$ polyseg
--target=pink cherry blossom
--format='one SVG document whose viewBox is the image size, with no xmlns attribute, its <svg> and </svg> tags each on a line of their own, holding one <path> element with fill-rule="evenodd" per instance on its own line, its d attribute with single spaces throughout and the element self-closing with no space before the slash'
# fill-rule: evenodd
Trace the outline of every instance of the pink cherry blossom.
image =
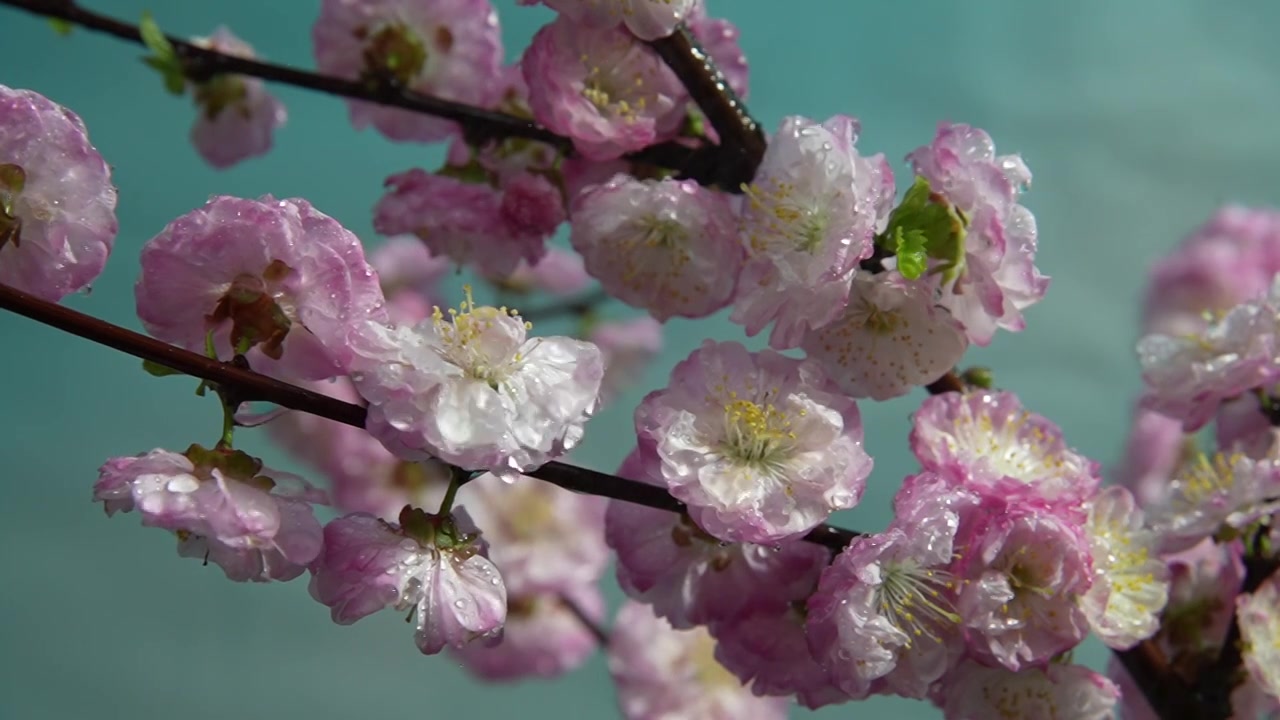
<svg viewBox="0 0 1280 720">
<path fill-rule="evenodd" d="M 1218 210 L 1209 220 L 1186 239 L 1178 249 L 1158 260 L 1152 268 L 1144 305 L 1143 327 L 1145 332 L 1172 335 L 1201 332 L 1205 326 L 1205 313 L 1225 312 L 1236 305 L 1266 295 L 1276 274 L 1280 271 L 1280 211 L 1229 205 Z"/>
<path fill-rule="evenodd" d="M 605 544 L 604 531 L 606 501 L 602 498 L 575 493 L 546 482 L 520 475 L 510 484 L 492 475 L 483 475 L 463 486 L 459 496 L 485 534 L 490 546 L 489 556 L 501 570 L 508 587 L 513 593 L 527 594 L 539 591 L 553 592 L 559 589 L 593 585 L 602 576 L 609 560 L 609 552 Z"/>
<path fill-rule="evenodd" d="M 596 637 L 583 622 L 565 603 L 572 602 L 593 622 L 600 623 L 606 614 L 604 600 L 596 586 L 584 586 L 565 591 L 565 595 L 538 593 L 523 595 L 514 593 L 508 597 L 507 615 L 501 639 L 495 644 L 470 643 L 452 651 L 452 655 L 468 670 L 481 679 L 492 681 L 507 681 L 525 678 L 554 678 L 579 667 L 600 647 Z"/>
<path fill-rule="evenodd" d="M 504 224 L 515 237 L 550 237 L 566 218 L 564 199 L 560 190 L 545 175 L 526 172 L 521 172 L 504 179 L 501 186 L 502 196 L 499 211 Z"/>
<path fill-rule="evenodd" d="M 855 150 L 858 122 L 846 116 L 835 116 L 821 125 L 801 116 L 786 117 L 773 137 L 747 194 L 739 225 L 748 256 L 739 282 L 732 320 L 743 325 L 750 336 L 758 333 L 771 322 L 777 322 L 770 336 L 770 346 L 780 350 L 800 345 L 805 333 L 837 320 L 850 300 L 850 284 L 860 261 L 872 253 L 872 237 L 886 219 L 893 195 L 893 177 L 882 157 L 864 158 Z"/>
<path fill-rule="evenodd" d="M 621 713 L 626 720 L 662 720 L 680 718 L 707 720 L 781 720 L 787 717 L 788 699 L 777 697 L 757 697 L 714 659 L 715 643 L 705 629 L 675 630 L 664 620 L 655 616 L 647 605 L 627 601 L 617 613 L 608 649 L 609 669 L 616 685 Z"/>
<path fill-rule="evenodd" d="M 575 252 L 549 246 L 545 256 L 532 265 L 522 260 L 512 273 L 502 278 L 488 278 L 504 290 L 525 294 L 537 291 L 560 297 L 568 296 L 582 291 L 591 285 L 592 279 L 587 273 L 581 256 Z"/>
<path fill-rule="evenodd" d="M 644 40 L 653 40 L 670 35 L 677 25 L 688 16 L 697 4 L 697 0 L 542 0 L 544 4 L 554 9 L 576 23 L 594 28 L 608 29 L 622 24 L 637 37 Z"/>
<path fill-rule="evenodd" d="M 392 236 L 370 252 L 369 261 L 377 273 L 385 296 L 391 301 L 403 291 L 411 291 L 429 303 L 427 309 L 434 304 L 439 292 L 438 283 L 450 271 L 450 263 L 446 258 L 434 255 L 419 238 L 410 234 Z"/>
<path fill-rule="evenodd" d="M 758 609 L 751 613 L 711 625 L 709 629 L 716 641 L 715 659 L 733 674 L 757 696 L 796 697 L 800 704 L 810 709 L 846 702 L 850 699 L 833 681 L 828 670 L 813 657 L 806 639 L 804 615 L 801 604 L 781 612 L 771 609 Z"/>
<path fill-rule="evenodd" d="M 1066 446 L 1060 429 L 1045 417 L 1025 410 L 1014 393 L 977 390 L 966 393 L 944 393 L 927 398 L 915 414 L 911 440 L 912 450 L 924 468 L 934 471 L 953 482 L 983 494 L 999 497 L 1028 497 L 1057 505 L 1078 506 L 1097 489 L 1100 482 L 1099 465 Z"/>
<path fill-rule="evenodd" d="M 1035 268 L 1036 228 L 1034 216 L 1017 202 L 1023 188 L 1031 183 L 1031 174 L 1019 155 L 996 156 L 993 141 L 985 131 L 967 125 L 942 122 L 932 143 L 917 149 L 907 156 L 917 174 L 929 181 L 931 190 L 958 212 L 965 226 L 964 257 L 954 280 L 945 287 L 940 303 L 963 325 L 971 342 L 986 347 L 998 328 L 1017 332 L 1026 325 L 1021 312 L 1044 296 L 1050 281 Z"/>
<path fill-rule="evenodd" d="M 660 321 L 674 316 L 703 317 L 724 308 L 731 301 L 743 255 L 734 227 L 732 210 L 724 194 L 704 188 L 694 181 L 660 180 L 638 180 L 622 174 L 580 193 L 573 206 L 570 242 L 584 258 L 586 269 L 612 295 L 636 307 L 647 310 Z"/>
<path fill-rule="evenodd" d="M 1239 543 L 1220 545 L 1207 539 L 1185 550 L 1165 556 L 1170 572 L 1169 598 L 1157 639 L 1168 658 L 1186 654 L 1192 656 L 1208 652 L 1216 654 L 1222 646 L 1233 618 L 1236 601 L 1244 580 L 1245 571 Z"/>
<path fill-rule="evenodd" d="M 529 103 L 535 119 L 552 131 L 571 137 L 577 151 L 590 160 L 609 160 L 676 136 L 684 116 L 686 91 L 656 53 L 625 30 L 584 28 L 562 15 L 537 33 L 520 62 L 530 91 Z"/>
<path fill-rule="evenodd" d="M 663 344 L 662 324 L 647 315 L 632 320 L 619 322 L 602 322 L 593 326 L 587 339 L 599 348 L 604 358 L 605 370 L 601 393 L 603 403 L 611 402 L 641 377 L 646 369 L 661 353 Z"/>
<path fill-rule="evenodd" d="M 85 288 L 101 273 L 111 252 L 118 227 L 115 211 L 117 196 L 107 163 L 89 141 L 85 125 L 75 113 L 34 92 L 0 86 L 0 282 L 52 302 Z"/>
<path fill-rule="evenodd" d="M 501 575 L 486 556 L 486 546 L 460 508 L 452 516 L 440 517 L 406 509 L 398 526 L 365 514 L 352 514 L 334 520 L 324 527 L 324 552 L 311 567 L 310 595 L 319 602 L 331 608 L 333 622 L 347 625 L 388 606 L 400 612 L 412 609 L 416 644 L 424 654 L 437 654 L 447 646 L 459 648 L 476 639 L 493 640 L 500 634 L 506 614 L 507 594 Z"/>
<path fill-rule="evenodd" d="M 985 529 L 969 537 L 964 564 L 958 570 L 964 581 L 956 607 L 966 628 L 970 653 L 985 664 L 1000 665 L 1013 671 L 1046 663 L 1050 658 L 1081 643 L 1089 628 L 1084 613 L 1076 606 L 1079 599 L 1090 587 L 1093 575 L 1089 546 L 1082 530 L 1038 508 L 1016 507 L 995 508 L 989 515 Z"/>
<path fill-rule="evenodd" d="M 1120 690 L 1111 680 L 1083 666 L 1053 663 L 1041 668 L 1035 667 L 1016 672 L 1001 668 L 990 668 L 968 661 L 951 675 L 939 695 L 946 720 L 990 720 L 997 717 L 1003 720 L 1107 720 L 1113 717 L 1113 711 L 1120 697 Z"/>
<path fill-rule="evenodd" d="M 965 335 L 946 311 L 933 305 L 932 290 L 921 283 L 907 281 L 895 272 L 885 272 L 873 276 L 859 275 L 853 280 L 847 306 L 835 320 L 806 334 L 801 344 L 807 356 L 819 362 L 842 390 L 853 396 L 884 400 L 903 395 L 915 387 L 933 382 L 950 370 L 963 355 L 967 346 Z"/>
<path fill-rule="evenodd" d="M 356 322 L 379 321 L 386 315 L 377 276 L 366 262 L 360 242 L 351 232 L 301 199 L 277 200 L 270 196 L 255 200 L 216 195 L 203 207 L 179 217 L 143 246 L 141 258 L 142 272 L 135 288 L 138 314 L 147 330 L 157 338 L 203 353 L 209 333 L 222 359 L 244 350 L 252 369 L 286 379 L 317 380 L 336 376 L 346 369 L 352 357 L 342 338 Z"/>
<path fill-rule="evenodd" d="M 809 598 L 807 625 L 810 648 L 842 690 L 858 700 L 876 692 L 891 692 L 909 697 L 924 698 L 930 689 L 958 660 L 963 643 L 959 617 L 954 608 L 960 584 L 951 572 L 955 537 L 960 525 L 959 507 L 970 505 L 977 499 L 948 487 L 945 481 L 929 473 L 909 478 L 895 502 L 896 521 L 883 533 L 857 538 L 824 570 L 816 593 Z"/>
<path fill-rule="evenodd" d="M 138 511 L 143 525 L 173 531 L 179 540 L 179 554 L 215 563 L 233 581 L 293 580 L 321 551 L 321 526 L 312 513 L 311 502 L 324 502 L 324 495 L 294 476 L 263 468 L 261 462 L 241 452 L 227 449 L 206 450 L 193 444 L 184 455 L 158 449 L 135 457 L 113 458 L 102 466 L 94 491 L 94 500 L 103 502 L 107 513 Z"/>
<path fill-rule="evenodd" d="M 669 387 L 649 394 L 635 411 L 636 428 L 641 443 L 653 446 L 657 472 L 674 496 L 688 504 L 691 517 L 706 531 L 721 540 L 769 543 L 798 537 L 824 521 L 833 511 L 853 507 L 859 501 L 873 463 L 863 448 L 861 419 L 855 402 L 839 393 L 815 363 L 788 358 L 770 350 L 751 354 L 741 344 L 706 342 L 673 370 Z"/>
<path fill-rule="evenodd" d="M 487 0 L 324 0 L 312 33 L 316 63 L 321 73 L 351 79 L 363 79 L 400 87 L 452 101 L 487 107 L 497 104 L 503 51 L 497 14 Z M 358 129 L 371 125 L 389 139 L 400 141 L 431 141 L 445 139 L 456 131 L 454 123 L 424 114 L 363 101 L 349 101 L 351 121 Z"/>
<path fill-rule="evenodd" d="M 1202 332 L 1177 336 L 1153 334 L 1140 339 L 1137 349 L 1146 388 L 1143 401 L 1145 407 L 1181 420 L 1187 433 L 1197 430 L 1213 417 L 1221 402 L 1251 389 L 1273 384 L 1280 379 L 1280 361 L 1277 354 L 1277 327 L 1280 316 L 1280 278 L 1267 296 L 1236 306 L 1208 325 Z"/>
<path fill-rule="evenodd" d="M 431 318 L 415 326 L 387 326 L 373 321 L 354 331 L 346 344 L 354 354 L 352 380 L 369 405 L 367 428 L 398 456 L 410 460 L 438 459 L 473 470 L 489 470 L 505 477 L 539 466 L 573 448 L 583 436 L 584 425 L 596 408 L 604 366 L 598 349 L 591 344 L 564 337 L 526 337 L 529 325 L 505 309 L 474 305 L 469 299 L 447 317 L 437 309 Z"/>
<path fill-rule="evenodd" d="M 473 266 L 482 274 L 503 277 L 513 272 L 521 260 L 536 264 L 545 254 L 545 235 L 515 233 L 503 222 L 501 193 L 488 185 L 466 182 L 449 176 L 427 173 L 419 168 L 388 177 L 385 184 L 389 189 L 375 209 L 374 227 L 379 233 L 392 235 L 408 233 L 419 237 L 433 256 L 446 257 L 461 265 Z"/>
<path fill-rule="evenodd" d="M 805 598 L 829 560 L 829 551 L 818 545 L 798 540 L 770 546 L 745 543 L 724 543 L 703 532 L 687 516 L 620 501 L 611 501 L 606 514 L 606 542 L 617 554 L 617 573 L 620 586 L 630 597 L 653 606 L 654 611 L 679 629 L 728 620 L 756 611 L 781 614 L 795 601 Z M 647 472 L 639 452 L 633 452 L 619 469 L 618 474 L 629 479 L 655 484 L 655 480 Z"/>
<path fill-rule="evenodd" d="M 1214 535 L 1225 526 L 1241 532 L 1253 523 L 1280 510 L 1280 460 L 1255 460 L 1239 453 L 1218 453 L 1210 458 L 1202 454 L 1184 465 L 1173 479 L 1165 501 L 1149 509 L 1151 525 L 1162 537 L 1162 548 L 1167 551 L 1184 549 Z"/>
<path fill-rule="evenodd" d="M 1158 555 L 1158 535 L 1145 526 L 1143 512 L 1136 508 L 1133 496 L 1123 487 L 1109 487 L 1090 500 L 1086 531 L 1091 547 L 1094 575 L 1092 587 L 1082 596 L 1080 605 L 1094 632 L 1109 648 L 1125 650 L 1154 635 L 1160 626 L 1160 616 L 1168 600 L 1169 586 L 1169 568 Z"/>
<path fill-rule="evenodd" d="M 283 104 L 266 90 L 263 80 L 243 76 L 222 74 L 195 85 L 194 94 L 199 114 L 191 132 L 191 141 L 205 161 L 217 169 L 229 168 L 243 160 L 266 154 L 272 145 L 274 131 L 287 121 L 287 113 Z M 253 48 L 224 27 L 219 27 L 210 37 L 193 39 L 193 44 L 225 54 L 251 59 L 256 57 Z"/>
</svg>

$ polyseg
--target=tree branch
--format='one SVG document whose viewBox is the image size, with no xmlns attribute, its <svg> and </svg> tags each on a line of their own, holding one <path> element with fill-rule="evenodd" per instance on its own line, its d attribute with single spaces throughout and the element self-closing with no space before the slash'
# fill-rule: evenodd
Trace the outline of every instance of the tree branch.
<svg viewBox="0 0 1280 720">
<path fill-rule="evenodd" d="M 399 87 L 323 75 L 283 65 L 239 57 L 200 47 L 178 37 L 167 36 L 181 60 L 189 79 L 199 82 L 220 74 L 244 75 L 351 99 L 366 101 L 454 121 L 464 128 L 469 138 L 477 141 L 522 138 L 542 142 L 569 154 L 574 152 L 572 139 L 555 133 L 532 121 L 518 116 L 451 101 Z M 719 182 L 720 155 L 731 150 L 714 145 L 692 146 L 668 141 L 625 156 L 631 162 L 682 171 L 683 175 L 707 185 Z M 74 0 L 0 0 L 0 6 L 9 6 L 37 15 L 58 19 L 139 45 L 143 44 L 138 26 L 79 6 Z"/>
<path fill-rule="evenodd" d="M 706 51 L 696 41 L 683 24 L 671 36 L 648 42 L 681 81 L 719 136 L 721 150 L 712 169 L 716 182 L 724 189 L 737 192 L 742 184 L 752 180 L 765 152 L 766 142 L 763 132 Z"/>
<path fill-rule="evenodd" d="M 4 285 L 0 285 L 0 307 L 44 324 L 129 354 L 217 384 L 230 391 L 241 402 L 264 401 L 359 428 L 365 425 L 366 409 L 239 367 L 232 363 L 219 361 L 163 342 Z M 558 462 L 550 462 L 525 474 L 575 492 L 601 496 L 672 512 L 684 512 L 687 507 L 660 487 Z M 846 529 L 823 525 L 810 532 L 804 539 L 839 551 L 860 534 Z"/>
</svg>

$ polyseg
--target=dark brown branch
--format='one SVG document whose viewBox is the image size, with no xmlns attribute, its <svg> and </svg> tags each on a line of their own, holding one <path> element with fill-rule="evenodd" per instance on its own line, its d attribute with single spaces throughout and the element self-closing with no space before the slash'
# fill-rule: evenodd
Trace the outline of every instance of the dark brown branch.
<svg viewBox="0 0 1280 720">
<path fill-rule="evenodd" d="M 558 600 L 594 637 L 602 648 L 607 647 L 610 639 L 609 634 L 600 624 L 590 618 L 577 603 L 566 595 L 560 595 Z"/>
<path fill-rule="evenodd" d="M 670 36 L 648 43 L 672 70 L 688 91 L 718 135 L 722 150 L 716 159 L 718 166 L 713 169 L 717 183 L 726 190 L 737 190 L 742 183 L 750 183 L 764 155 L 766 142 L 763 132 L 712 60 L 710 56 L 696 41 L 685 27 L 681 26 Z"/>
<path fill-rule="evenodd" d="M 1148 639 L 1129 650 L 1115 652 L 1118 659 L 1142 692 L 1151 708 L 1161 720 L 1200 720 L 1200 704 L 1190 688 L 1172 669 L 1154 639 Z"/>
<path fill-rule="evenodd" d="M 1195 691 L 1205 711 L 1199 717 L 1204 720 L 1227 720 L 1232 716 L 1231 693 L 1243 679 L 1241 633 L 1237 616 L 1233 616 L 1228 633 L 1216 661 L 1203 671 L 1196 684 Z M 1244 557 L 1245 575 L 1240 594 L 1252 594 L 1280 568 L 1280 561 L 1262 555 L 1259 548 L 1250 548 Z"/>
<path fill-rule="evenodd" d="M 314 392 L 180 348 L 0 284 L 0 307 L 52 327 L 216 384 L 230 391 L 239 402 L 264 401 L 357 427 L 365 427 L 366 408 Z M 667 511 L 684 512 L 686 507 L 660 487 L 558 462 L 551 462 L 526 474 L 572 491 L 611 498 Z M 842 549 L 859 534 L 849 530 L 823 525 L 810 532 L 804 539 L 838 550 Z"/>
<path fill-rule="evenodd" d="M 180 38 L 168 36 L 191 81 L 203 81 L 220 74 L 245 75 L 347 98 L 366 101 L 454 121 L 465 128 L 468 138 L 476 141 L 521 138 L 542 142 L 566 153 L 573 153 L 573 140 L 549 130 L 533 121 L 510 114 L 459 103 L 393 86 L 323 75 L 283 65 L 233 56 L 197 46 Z M 698 148 L 672 142 L 652 146 L 626 156 L 631 162 L 679 170 L 685 175 L 705 184 L 716 183 L 721 148 L 708 144 Z M 83 8 L 72 0 L 0 0 L 0 4 L 43 16 L 55 18 L 136 44 L 143 44 L 138 26 Z"/>
</svg>

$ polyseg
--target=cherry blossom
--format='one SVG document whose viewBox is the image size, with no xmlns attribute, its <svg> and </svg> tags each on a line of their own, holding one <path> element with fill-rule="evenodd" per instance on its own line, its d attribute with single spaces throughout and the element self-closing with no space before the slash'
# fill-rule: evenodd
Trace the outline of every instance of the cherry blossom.
<svg viewBox="0 0 1280 720">
<path fill-rule="evenodd" d="M 216 563 L 233 582 L 287 580 L 298 577 L 321 551 L 321 526 L 313 514 L 311 502 L 323 502 L 325 496 L 297 477 L 262 467 L 262 463 L 240 451 L 221 448 L 208 450 L 193 444 L 184 454 L 158 449 L 139 456 L 114 458 L 102 465 L 94 491 L 94 500 L 103 502 L 107 513 L 138 511 L 143 525 L 172 531 L 178 538 L 179 555 Z"/>
<path fill-rule="evenodd" d="M 0 86 L 0 282 L 53 302 L 87 287 L 102 271 L 113 246 L 118 227 L 115 211 L 117 196 L 108 164 L 90 143 L 85 125 L 75 113 L 34 92 Z"/>
<path fill-rule="evenodd" d="M 412 609 L 416 644 L 424 654 L 437 654 L 447 646 L 459 648 L 475 640 L 490 641 L 498 638 L 506 616 L 507 594 L 501 575 L 487 557 L 485 544 L 461 508 L 452 515 L 441 517 L 405 508 L 398 526 L 366 514 L 352 514 L 334 520 L 324 527 L 324 552 L 311 567 L 310 595 L 319 602 L 331 608 L 332 621 L 346 625 L 387 607 L 402 611 Z"/>
<path fill-rule="evenodd" d="M 267 91 L 262 80 L 238 75 L 221 74 L 196 85 L 193 92 L 199 113 L 191 132 L 191 141 L 203 158 L 212 166 L 219 169 L 230 167 L 244 160 L 266 154 L 272 146 L 274 132 L 287 121 L 287 112 L 281 102 Z M 253 48 L 224 27 L 220 27 L 209 37 L 192 39 L 193 44 L 228 55 L 250 59 L 256 58 Z"/>
<path fill-rule="evenodd" d="M 341 374 L 353 359 L 344 337 L 357 323 L 381 320 L 386 314 L 377 276 L 366 262 L 360 242 L 351 232 L 301 199 L 277 200 L 269 195 L 255 200 L 216 195 L 205 205 L 174 220 L 142 247 L 142 272 L 135 289 L 138 314 L 148 332 L 158 338 L 201 353 L 210 337 L 222 359 L 243 352 L 255 370 L 283 378 L 318 381 Z"/>
<path fill-rule="evenodd" d="M 688 503 L 691 517 L 710 534 L 723 540 L 770 543 L 799 537 L 826 519 L 832 511 L 853 507 L 860 498 L 873 463 L 862 446 L 862 425 L 855 402 L 839 393 L 815 363 L 791 359 L 769 350 L 750 354 L 741 344 L 706 342 L 673 370 L 669 387 L 649 394 L 635 411 L 636 427 L 641 444 L 653 447 L 657 474 L 675 497 Z"/>
<path fill-rule="evenodd" d="M 325 0 L 311 33 L 316 64 L 321 73 L 406 88 L 448 100 L 487 107 L 497 103 L 503 51 L 497 15 L 487 0 Z M 353 99 L 348 103 L 352 122 L 358 129 L 371 125 L 389 139 L 400 141 L 432 141 L 446 139 L 456 131 L 454 123 L 419 113 Z"/>
</svg>

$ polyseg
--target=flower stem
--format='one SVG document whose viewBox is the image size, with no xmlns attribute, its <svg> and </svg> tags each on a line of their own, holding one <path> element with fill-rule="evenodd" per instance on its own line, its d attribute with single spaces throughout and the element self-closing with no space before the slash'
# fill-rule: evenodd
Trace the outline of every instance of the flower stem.
<svg viewBox="0 0 1280 720">
<path fill-rule="evenodd" d="M 457 493 L 461 486 L 467 482 L 470 478 L 472 474 L 451 466 L 450 471 L 451 479 L 445 495 L 436 514 L 441 517 L 447 516 L 451 511 L 455 501 Z"/>
</svg>

